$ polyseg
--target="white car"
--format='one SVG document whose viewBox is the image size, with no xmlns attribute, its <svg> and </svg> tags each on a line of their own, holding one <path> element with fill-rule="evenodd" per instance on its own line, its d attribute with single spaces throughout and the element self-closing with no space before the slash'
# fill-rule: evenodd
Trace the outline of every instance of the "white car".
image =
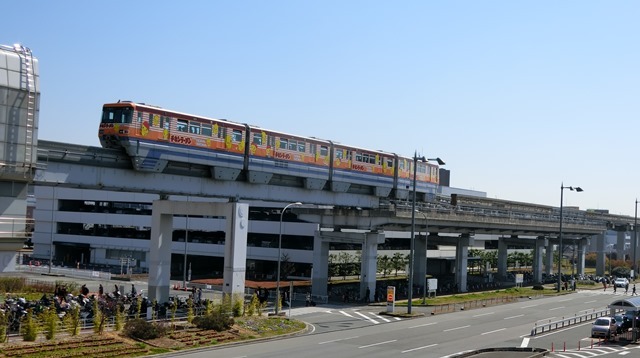
<svg viewBox="0 0 640 358">
<path fill-rule="evenodd" d="M 619 278 L 616 278 L 614 282 L 614 285 L 617 287 L 626 287 L 629 283 L 628 279 L 623 277 Z"/>
</svg>

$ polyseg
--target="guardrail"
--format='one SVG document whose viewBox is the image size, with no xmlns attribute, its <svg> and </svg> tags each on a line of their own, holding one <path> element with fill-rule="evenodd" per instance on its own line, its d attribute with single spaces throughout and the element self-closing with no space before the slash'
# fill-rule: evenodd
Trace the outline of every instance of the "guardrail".
<svg viewBox="0 0 640 358">
<path fill-rule="evenodd" d="M 610 314 L 610 308 L 606 308 L 598 311 L 594 310 L 593 312 L 587 313 L 580 315 L 574 315 L 574 317 L 564 318 L 560 320 L 540 325 L 536 323 L 531 331 L 531 336 L 547 332 L 587 321 L 593 320 L 595 318 L 605 316 Z"/>
<path fill-rule="evenodd" d="M 26 272 L 40 274 L 46 274 L 63 276 L 77 278 L 91 278 L 96 279 L 111 280 L 111 273 L 109 272 L 86 270 L 58 267 L 49 267 L 45 265 L 40 265 L 38 262 L 38 265 L 16 265 L 16 271 Z"/>
</svg>

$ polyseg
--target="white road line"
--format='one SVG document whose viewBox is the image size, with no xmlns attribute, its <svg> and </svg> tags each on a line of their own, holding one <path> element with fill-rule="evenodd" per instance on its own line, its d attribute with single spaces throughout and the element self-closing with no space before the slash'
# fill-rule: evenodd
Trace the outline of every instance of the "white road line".
<svg viewBox="0 0 640 358">
<path fill-rule="evenodd" d="M 506 320 L 520 317 L 524 316 L 524 314 L 520 314 L 520 315 L 511 316 L 509 317 L 505 317 L 504 320 Z"/>
<path fill-rule="evenodd" d="M 499 332 L 507 329 L 505 328 L 501 328 L 503 329 L 500 329 L 492 331 L 482 333 L 481 335 L 483 335 Z"/>
<path fill-rule="evenodd" d="M 354 336 L 352 337 L 343 338 L 327 341 L 317 343 L 320 344 L 318 345 L 324 344 L 337 342 L 347 340 L 358 338 L 361 336 Z"/>
<path fill-rule="evenodd" d="M 366 348 L 375 346 L 390 343 L 398 341 L 396 340 L 389 340 L 391 341 L 386 341 L 372 344 L 358 347 L 359 348 Z"/>
<path fill-rule="evenodd" d="M 557 307 L 549 309 L 549 311 L 557 310 L 559 309 L 563 309 L 566 307 L 562 306 L 559 306 L 561 307 Z"/>
<path fill-rule="evenodd" d="M 487 315 L 495 314 L 495 312 L 490 312 L 486 313 L 475 315 L 472 317 L 479 317 Z"/>
<path fill-rule="evenodd" d="M 624 352 L 620 352 L 619 355 L 626 355 L 630 353 L 629 351 L 622 351 Z"/>
<path fill-rule="evenodd" d="M 445 332 L 461 329 L 462 329 L 470 327 L 470 325 L 465 325 L 467 326 L 464 326 L 448 329 L 442 331 Z"/>
<path fill-rule="evenodd" d="M 538 306 L 538 304 L 533 304 L 535 305 L 531 305 L 520 307 L 524 309 L 525 308 L 529 308 Z"/>
<path fill-rule="evenodd" d="M 399 317 L 393 317 L 396 321 L 400 321 L 402 319 Z"/>
<path fill-rule="evenodd" d="M 521 348 L 525 348 L 528 347 L 529 342 L 530 338 L 523 338 L 523 340 L 520 346 Z"/>
<path fill-rule="evenodd" d="M 573 298 L 569 298 L 567 299 L 560 300 L 557 302 L 562 302 L 571 301 L 572 299 Z"/>
<path fill-rule="evenodd" d="M 375 324 L 377 324 L 381 323 L 373 319 L 366 315 L 356 311 L 354 313 L 364 318 L 364 319 L 369 321 Z"/>
<path fill-rule="evenodd" d="M 338 311 L 344 315 L 349 316 L 347 317 L 355 318 L 355 317 L 344 311 Z"/>
<path fill-rule="evenodd" d="M 379 319 L 385 322 L 391 322 L 390 320 L 374 313 L 371 313 L 371 315 L 372 315 L 377 319 Z"/>
<path fill-rule="evenodd" d="M 593 301 L 588 301 L 584 302 L 585 304 L 597 302 L 597 300 L 591 300 Z"/>
<path fill-rule="evenodd" d="M 405 353 L 419 350 L 435 346 L 438 344 L 432 344 L 430 345 L 424 346 L 411 349 L 407 350 L 401 351 L 401 353 Z"/>
<path fill-rule="evenodd" d="M 433 325 L 439 323 L 437 322 L 430 322 L 432 323 L 428 323 L 414 326 L 408 327 L 409 329 L 413 328 L 417 328 L 427 326 Z"/>
</svg>

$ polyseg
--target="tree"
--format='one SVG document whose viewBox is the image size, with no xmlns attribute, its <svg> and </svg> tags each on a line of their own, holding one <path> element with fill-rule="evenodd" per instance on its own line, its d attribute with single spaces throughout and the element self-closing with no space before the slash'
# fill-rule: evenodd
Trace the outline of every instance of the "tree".
<svg viewBox="0 0 640 358">
<path fill-rule="evenodd" d="M 343 279 L 346 279 L 346 276 L 351 274 L 352 272 L 351 268 L 350 266 L 353 261 L 352 255 L 347 252 L 342 251 L 338 255 L 338 261 L 340 266 L 339 269 L 340 275 L 343 276 Z"/>
<path fill-rule="evenodd" d="M 334 277 L 339 275 L 339 266 L 337 262 L 338 258 L 336 254 L 329 254 L 328 259 L 328 273 L 329 277 Z"/>
<path fill-rule="evenodd" d="M 394 271 L 395 269 L 395 276 L 399 275 L 398 274 L 398 271 L 406 267 L 406 265 L 408 261 L 409 256 L 408 255 L 406 256 L 399 252 L 396 252 L 391 259 L 391 265 L 393 269 Z"/>
<path fill-rule="evenodd" d="M 377 259 L 377 268 L 378 272 L 382 272 L 384 277 L 385 277 L 390 273 L 392 269 L 391 260 L 387 255 L 382 255 L 384 256 L 378 256 Z"/>
</svg>

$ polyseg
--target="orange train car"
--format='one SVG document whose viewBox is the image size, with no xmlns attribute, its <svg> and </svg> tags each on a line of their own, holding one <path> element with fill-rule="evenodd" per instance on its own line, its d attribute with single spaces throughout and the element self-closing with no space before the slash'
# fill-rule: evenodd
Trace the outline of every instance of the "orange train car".
<svg viewBox="0 0 640 358">
<path fill-rule="evenodd" d="M 313 137 L 306 137 L 220 119 L 209 118 L 168 110 L 155 106 L 127 101 L 104 104 L 99 131 L 100 144 L 106 148 L 124 148 L 129 155 L 136 170 L 151 172 L 163 172 L 170 162 L 197 164 L 210 167 L 212 178 L 223 180 L 244 180 L 254 183 L 272 183 L 285 177 L 300 177 L 305 188 L 339 192 L 365 192 L 381 197 L 406 198 L 412 188 L 413 158 L 387 152 L 356 147 Z M 430 163 L 417 162 L 416 191 L 422 193 L 433 192 L 439 181 L 438 166 Z"/>
</svg>

